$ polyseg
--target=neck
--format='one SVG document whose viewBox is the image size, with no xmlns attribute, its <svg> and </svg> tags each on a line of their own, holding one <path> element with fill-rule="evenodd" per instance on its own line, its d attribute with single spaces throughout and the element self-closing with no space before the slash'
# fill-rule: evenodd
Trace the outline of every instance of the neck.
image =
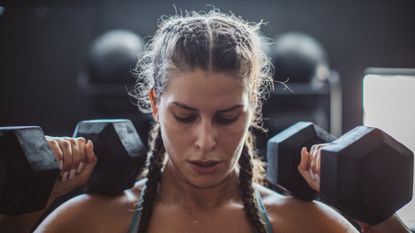
<svg viewBox="0 0 415 233">
<path fill-rule="evenodd" d="M 169 205 L 169 204 L 185 206 L 189 208 L 208 209 L 218 207 L 231 202 L 241 202 L 241 199 L 239 191 L 239 184 L 238 171 L 236 170 L 232 171 L 225 179 L 213 187 L 203 188 L 193 185 L 181 179 L 173 169 L 172 165 L 168 162 L 162 174 L 162 181 L 160 185 L 159 202 Z"/>
</svg>

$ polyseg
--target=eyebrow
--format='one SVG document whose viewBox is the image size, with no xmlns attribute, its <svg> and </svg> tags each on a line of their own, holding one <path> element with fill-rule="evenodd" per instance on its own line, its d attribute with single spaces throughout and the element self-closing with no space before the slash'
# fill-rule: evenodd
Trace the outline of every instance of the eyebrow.
<svg viewBox="0 0 415 233">
<path fill-rule="evenodd" d="M 188 105 L 176 102 L 173 102 L 173 104 L 184 109 L 196 112 L 199 110 L 193 107 L 188 106 Z M 233 106 L 217 111 L 220 113 L 228 112 L 234 110 L 238 108 L 243 107 L 243 105 L 242 104 L 238 104 Z"/>
</svg>

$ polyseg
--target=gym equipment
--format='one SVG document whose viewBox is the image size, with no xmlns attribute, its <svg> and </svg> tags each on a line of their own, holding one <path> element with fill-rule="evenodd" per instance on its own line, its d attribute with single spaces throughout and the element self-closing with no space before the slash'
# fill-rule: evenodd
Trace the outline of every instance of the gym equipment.
<svg viewBox="0 0 415 233">
<path fill-rule="evenodd" d="M 413 176 L 413 154 L 409 149 L 381 130 L 369 127 L 359 126 L 322 148 L 321 153 L 320 198 L 324 201 L 357 220 L 374 225 L 383 221 L 411 200 L 412 196 Z M 279 161 L 275 157 L 282 157 L 292 162 L 295 158 L 288 159 L 288 157 L 300 157 L 300 151 L 290 150 L 284 150 L 284 146 L 289 148 L 297 137 L 297 147 L 301 148 L 307 140 L 301 141 L 301 139 L 307 139 L 306 132 L 303 128 L 307 128 L 312 123 L 299 122 L 281 133 L 269 140 L 267 158 L 273 161 Z M 269 171 L 266 176 L 272 180 L 279 180 L 271 175 L 287 176 L 295 171 L 282 170 L 278 171 Z M 277 166 L 271 166 L 270 169 L 280 169 L 284 164 L 282 159 Z M 299 194 L 294 192 L 289 185 L 286 189 L 295 196 Z M 299 161 L 294 169 L 296 172 Z"/>
<path fill-rule="evenodd" d="M 132 31 L 121 29 L 116 29 L 105 32 L 94 40 L 90 47 L 86 70 L 87 80 L 89 84 L 102 84 L 106 85 L 113 84 L 119 84 L 124 85 L 133 83 L 134 79 L 132 77 L 131 72 L 137 61 L 137 55 L 144 50 L 144 42 L 142 38 Z"/>
<path fill-rule="evenodd" d="M 42 129 L 36 126 L 26 127 L 0 127 L 0 214 L 21 214 L 36 211 L 45 207 L 59 173 L 58 165 L 54 155 L 44 137 Z M 83 121 L 79 123 L 75 131 L 74 136 L 92 140 L 94 144 L 94 151 L 98 159 L 96 166 L 90 178 L 85 186 L 87 192 L 108 195 L 118 195 L 125 189 L 132 187 L 137 176 L 144 166 L 146 158 L 146 151 L 131 121 L 122 119 L 110 119 L 108 120 L 101 120 Z"/>
<path fill-rule="evenodd" d="M 317 193 L 310 187 L 298 171 L 297 168 L 300 162 L 301 158 L 300 152 L 302 147 L 310 148 L 312 145 L 317 144 L 325 143 L 333 141 L 336 138 L 320 127 L 310 122 L 298 122 L 275 136 L 268 140 L 267 153 L 267 179 L 273 183 L 278 185 L 283 188 L 292 195 L 303 200 L 310 201 L 317 197 Z"/>
<path fill-rule="evenodd" d="M 92 120 L 82 121 L 78 123 L 73 135 L 75 137 L 83 137 L 92 141 L 94 145 L 94 151 L 98 159 L 96 166 L 86 185 L 87 192 L 92 193 L 96 193 L 110 195 L 117 195 L 127 188 L 132 187 L 138 175 L 144 166 L 146 159 L 146 149 L 141 140 L 134 126 L 130 120 L 122 119 L 111 119 L 107 120 Z"/>
<path fill-rule="evenodd" d="M 281 35 L 276 39 L 276 43 L 271 49 L 271 60 L 277 71 L 275 75 L 276 80 L 286 80 L 288 77 L 290 82 L 297 83 L 309 83 L 317 81 L 321 82 L 329 78 L 329 69 L 326 52 L 321 43 L 311 36 L 307 34 L 299 32 L 289 32 Z"/>
<path fill-rule="evenodd" d="M 0 127 L 0 213 L 5 214 L 19 214 L 36 211 L 43 208 L 47 202 L 59 172 L 59 168 L 52 151 L 51 151 L 47 142 L 44 137 L 42 129 L 36 126 L 21 127 Z"/>
</svg>

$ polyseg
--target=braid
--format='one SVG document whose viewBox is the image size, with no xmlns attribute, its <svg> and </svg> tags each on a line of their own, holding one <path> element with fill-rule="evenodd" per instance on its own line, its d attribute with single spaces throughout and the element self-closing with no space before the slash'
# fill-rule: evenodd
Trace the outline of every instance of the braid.
<svg viewBox="0 0 415 233">
<path fill-rule="evenodd" d="M 161 172 L 165 155 L 164 151 L 164 147 L 160 133 L 160 125 L 156 124 L 152 129 L 149 136 L 149 141 L 150 147 L 148 168 L 147 179 L 145 186 L 143 197 L 142 210 L 141 218 L 140 219 L 138 233 L 143 233 L 147 232 L 149 224 L 153 210 L 153 205 L 156 194 L 161 177 Z"/>
<path fill-rule="evenodd" d="M 242 196 L 242 198 L 244 205 L 244 209 L 252 224 L 254 226 L 258 233 L 267 233 L 264 221 L 261 216 L 259 211 L 259 207 L 256 199 L 254 196 L 254 191 L 252 183 L 253 177 L 253 171 L 252 156 L 249 152 L 248 148 L 245 144 L 239 161 L 240 169 L 239 179 Z"/>
</svg>

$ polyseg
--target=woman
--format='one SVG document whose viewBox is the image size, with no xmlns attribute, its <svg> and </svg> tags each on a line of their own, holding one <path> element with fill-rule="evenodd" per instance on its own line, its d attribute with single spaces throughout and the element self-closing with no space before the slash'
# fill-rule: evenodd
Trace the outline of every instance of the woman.
<svg viewBox="0 0 415 233">
<path fill-rule="evenodd" d="M 291 197 L 282 196 L 261 185 L 263 170 L 260 162 L 254 155 L 254 147 L 250 129 L 261 128 L 261 102 L 266 92 L 272 85 L 270 63 L 260 48 L 259 24 L 251 24 L 237 17 L 213 10 L 207 13 L 188 12 L 183 16 L 175 16 L 162 20 L 154 37 L 147 46 L 146 51 L 139 62 L 137 72 L 138 79 L 135 93 L 141 110 L 145 112 L 152 112 L 155 122 L 149 138 L 150 145 L 148 171 L 144 179 L 140 179 L 133 188 L 116 198 L 111 198 L 94 195 L 83 195 L 75 198 L 62 205 L 43 222 L 36 231 L 41 232 L 234 232 L 242 233 L 287 232 L 356 232 L 352 225 L 330 207 L 318 202 L 304 202 Z M 315 165 L 308 165 L 318 157 L 315 151 L 311 155 L 304 149 L 303 156 L 310 159 L 301 166 L 302 170 L 316 171 Z M 76 149 L 65 153 L 85 153 Z"/>
</svg>

